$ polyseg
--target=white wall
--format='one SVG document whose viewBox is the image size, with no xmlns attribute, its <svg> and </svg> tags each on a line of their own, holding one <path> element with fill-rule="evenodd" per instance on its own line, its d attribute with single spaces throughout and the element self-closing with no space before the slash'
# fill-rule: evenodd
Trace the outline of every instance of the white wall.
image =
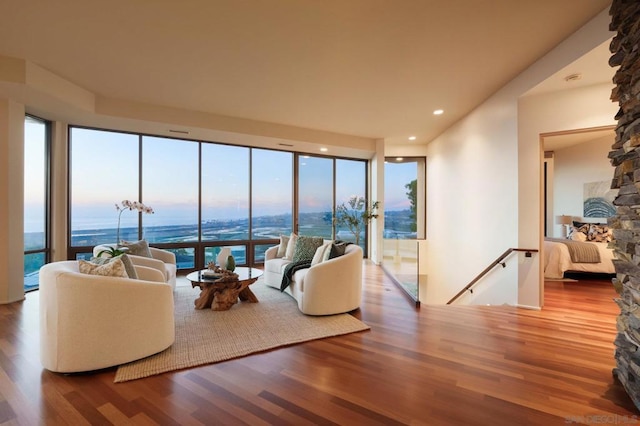
<svg viewBox="0 0 640 426">
<path fill-rule="evenodd" d="M 24 299 L 24 230 L 24 120 L 25 110 L 23 105 L 11 100 L 0 99 L 0 303 L 9 303 Z"/>
<path fill-rule="evenodd" d="M 428 291 L 435 292 L 440 300 L 444 301 L 456 293 L 508 248 L 539 249 L 542 235 L 541 188 L 542 152 L 539 141 L 541 133 L 560 130 L 612 124 L 616 110 L 609 103 L 610 87 L 587 90 L 588 96 L 574 98 L 568 93 L 553 103 L 542 104 L 532 99 L 519 103 L 519 98 L 542 81 L 610 38 L 608 12 L 604 11 L 530 67 L 428 146 L 427 189 L 427 259 L 429 279 Z M 471 303 L 508 304 L 536 308 L 541 306 L 540 253 L 530 258 L 517 254 L 508 259 L 506 268 L 497 267 L 477 285 L 473 295 L 464 296 Z"/>
<path fill-rule="evenodd" d="M 429 279 L 427 290 L 429 300 L 445 303 L 508 248 L 517 247 L 518 173 L 517 151 L 516 104 L 515 97 L 497 96 L 488 101 L 428 146 L 427 189 L 427 272 Z M 512 284 L 517 282 L 517 267 L 511 266 L 494 270 L 474 291 L 474 295 L 466 300 L 475 303 L 500 304 L 504 303 L 515 304 L 517 297 L 516 287 Z"/>
<path fill-rule="evenodd" d="M 612 87 L 611 83 L 547 94 L 524 97 L 519 101 L 519 132 L 521 200 L 521 206 L 529 206 L 529 214 L 522 212 L 520 219 L 521 239 L 525 234 L 528 239 L 536 237 L 541 241 L 543 233 L 541 221 L 541 162 L 537 162 L 532 158 L 541 157 L 542 150 L 540 134 L 613 125 L 618 107 L 609 100 Z M 537 271 L 530 270 L 526 277 L 520 276 L 519 303 L 528 306 L 541 306 L 543 302 L 543 286 L 541 280 L 540 266 Z M 538 245 L 543 246 L 539 240 Z"/>
<path fill-rule="evenodd" d="M 554 218 L 560 215 L 569 215 L 579 219 L 583 217 L 584 184 L 592 182 L 611 181 L 614 170 L 607 156 L 614 141 L 615 134 L 612 129 L 610 137 L 604 137 L 566 148 L 554 151 L 553 205 L 552 209 Z M 564 237 L 562 225 L 555 224 L 555 219 L 553 237 Z M 607 219 L 590 218 L 586 221 L 603 222 Z"/>
</svg>

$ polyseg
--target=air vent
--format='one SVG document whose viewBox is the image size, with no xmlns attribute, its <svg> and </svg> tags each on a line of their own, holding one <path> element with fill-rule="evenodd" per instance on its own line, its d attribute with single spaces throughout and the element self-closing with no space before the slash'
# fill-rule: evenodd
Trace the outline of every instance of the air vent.
<svg viewBox="0 0 640 426">
<path fill-rule="evenodd" d="M 187 135 L 191 132 L 183 130 L 179 130 L 169 129 L 169 132 L 174 133 L 183 134 Z"/>
<path fill-rule="evenodd" d="M 294 146 L 293 144 L 279 143 L 277 144 L 280 146 L 288 147 L 292 147 Z"/>
</svg>

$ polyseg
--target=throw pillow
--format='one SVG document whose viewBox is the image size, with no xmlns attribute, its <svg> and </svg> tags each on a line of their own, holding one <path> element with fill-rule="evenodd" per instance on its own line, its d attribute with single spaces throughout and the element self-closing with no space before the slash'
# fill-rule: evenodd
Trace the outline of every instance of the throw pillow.
<svg viewBox="0 0 640 426">
<path fill-rule="evenodd" d="M 324 241 L 322 237 L 298 236 L 292 259 L 292 263 L 304 261 L 311 262 L 318 247 L 322 246 Z"/>
<path fill-rule="evenodd" d="M 114 258 L 108 257 L 92 257 L 90 262 L 100 265 L 104 265 L 116 259 L 120 259 L 123 263 L 128 277 L 134 279 L 139 279 L 134 265 L 130 257 L 126 254 L 122 254 Z"/>
<path fill-rule="evenodd" d="M 612 239 L 612 232 L 609 227 L 605 224 L 591 224 L 588 231 L 587 236 L 587 241 L 600 242 L 610 242 Z"/>
<path fill-rule="evenodd" d="M 288 244 L 290 238 L 289 236 L 281 235 L 280 238 L 280 244 L 279 244 L 276 256 L 278 258 L 283 258 L 286 254 L 286 252 Z"/>
<path fill-rule="evenodd" d="M 317 248 L 313 258 L 312 259 L 311 264 L 312 266 L 316 264 L 320 263 L 328 259 L 328 253 L 330 252 L 332 244 L 331 242 L 324 244 Z"/>
<path fill-rule="evenodd" d="M 149 246 L 147 241 L 143 239 L 135 242 L 122 241 L 120 246 L 128 248 L 127 254 L 140 256 L 152 258 L 153 257 L 149 249 Z"/>
<path fill-rule="evenodd" d="M 572 232 L 574 233 L 570 233 L 570 235 L 568 238 L 574 241 L 584 242 L 587 240 L 587 236 L 582 232 Z"/>
<path fill-rule="evenodd" d="M 577 241 L 586 241 L 588 232 L 589 232 L 589 224 L 584 224 L 578 227 L 574 226 L 570 228 L 569 233 L 567 237 L 569 239 Z M 578 234 L 583 234 L 581 235 L 576 235 Z"/>
<path fill-rule="evenodd" d="M 333 243 L 330 251 L 329 258 L 330 259 L 344 255 L 344 254 L 346 250 L 346 246 L 350 243 L 342 241 L 340 242 L 335 242 Z"/>
<path fill-rule="evenodd" d="M 128 276 L 123 262 L 119 259 L 114 259 L 113 261 L 103 265 L 99 265 L 88 261 L 82 260 L 78 260 L 79 266 L 79 272 L 91 275 L 108 276 L 117 277 L 128 278 Z"/>
<path fill-rule="evenodd" d="M 284 259 L 291 260 L 293 257 L 293 252 L 294 252 L 298 237 L 296 233 L 291 233 L 289 237 L 289 239 L 284 257 Z"/>
</svg>

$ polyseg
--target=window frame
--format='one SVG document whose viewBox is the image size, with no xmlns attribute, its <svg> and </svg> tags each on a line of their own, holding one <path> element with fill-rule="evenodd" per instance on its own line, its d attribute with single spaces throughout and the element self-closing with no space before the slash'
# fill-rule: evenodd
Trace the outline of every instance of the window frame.
<svg viewBox="0 0 640 426">
<path fill-rule="evenodd" d="M 309 156 L 333 159 L 333 206 L 332 215 L 335 215 L 335 202 L 336 182 L 335 175 L 336 161 L 340 159 L 364 162 L 364 171 L 365 193 L 368 195 L 369 161 L 363 159 L 304 153 L 282 149 L 259 147 L 204 140 L 182 138 L 167 136 L 74 125 L 69 124 L 67 128 L 68 165 L 68 195 L 67 200 L 68 204 L 67 221 L 68 225 L 67 240 L 67 254 L 69 259 L 75 259 L 90 254 L 93 247 L 83 246 L 72 246 L 71 206 L 72 178 L 72 135 L 73 129 L 83 129 L 134 135 L 139 137 L 139 191 L 138 196 L 141 201 L 144 196 L 144 187 L 142 166 L 144 159 L 142 141 L 144 137 L 174 139 L 178 141 L 193 142 L 198 143 L 198 164 L 193 164 L 198 170 L 198 208 L 197 241 L 173 243 L 153 243 L 154 247 L 166 249 L 194 249 L 194 268 L 180 269 L 185 272 L 205 268 L 205 250 L 212 247 L 233 246 L 243 246 L 246 254 L 246 263 L 238 266 L 248 265 L 253 266 L 262 264 L 262 261 L 256 262 L 256 250 L 268 245 L 272 246 L 279 243 L 279 238 L 254 239 L 252 234 L 253 220 L 253 209 L 252 184 L 254 170 L 252 164 L 254 150 L 262 150 L 275 151 L 291 154 L 292 168 L 291 228 L 293 232 L 297 232 L 298 226 L 298 169 L 297 165 L 299 156 Z M 238 240 L 206 240 L 202 238 L 202 164 L 203 160 L 202 151 L 203 144 L 214 144 L 231 146 L 249 149 L 249 188 L 248 239 Z M 141 217 L 138 223 L 138 236 L 142 237 Z M 368 242 L 368 227 L 365 227 L 365 249 Z M 335 224 L 333 224 L 333 234 L 335 237 Z"/>
<path fill-rule="evenodd" d="M 44 253 L 44 260 L 43 264 L 51 263 L 51 200 L 52 170 L 51 164 L 52 162 L 51 154 L 52 150 L 52 122 L 32 114 L 26 113 L 25 120 L 29 119 L 41 122 L 44 126 L 44 165 L 45 169 L 44 176 L 45 184 L 44 193 L 44 247 L 39 249 L 27 250 L 23 250 L 23 256 Z M 26 292 L 38 290 L 40 286 L 27 290 L 25 289 Z M 23 141 L 23 150 L 25 147 Z M 26 158 L 23 160 L 26 162 Z"/>
</svg>

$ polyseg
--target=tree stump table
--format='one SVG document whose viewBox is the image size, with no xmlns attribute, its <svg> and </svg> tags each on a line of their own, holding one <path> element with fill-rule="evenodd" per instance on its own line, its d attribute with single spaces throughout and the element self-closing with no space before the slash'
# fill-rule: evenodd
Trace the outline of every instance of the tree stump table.
<svg viewBox="0 0 640 426">
<path fill-rule="evenodd" d="M 195 300 L 194 304 L 196 309 L 201 309 L 210 308 L 216 311 L 222 311 L 230 309 L 233 305 L 237 303 L 238 298 L 242 301 L 247 301 L 251 303 L 257 303 L 258 299 L 249 287 L 252 284 L 262 275 L 262 271 L 256 268 L 238 267 L 234 272 L 223 270 L 217 270 L 217 276 L 207 276 L 208 270 L 195 271 L 187 275 L 187 279 L 192 282 L 192 288 L 199 287 L 201 291 L 199 298 Z"/>
</svg>

